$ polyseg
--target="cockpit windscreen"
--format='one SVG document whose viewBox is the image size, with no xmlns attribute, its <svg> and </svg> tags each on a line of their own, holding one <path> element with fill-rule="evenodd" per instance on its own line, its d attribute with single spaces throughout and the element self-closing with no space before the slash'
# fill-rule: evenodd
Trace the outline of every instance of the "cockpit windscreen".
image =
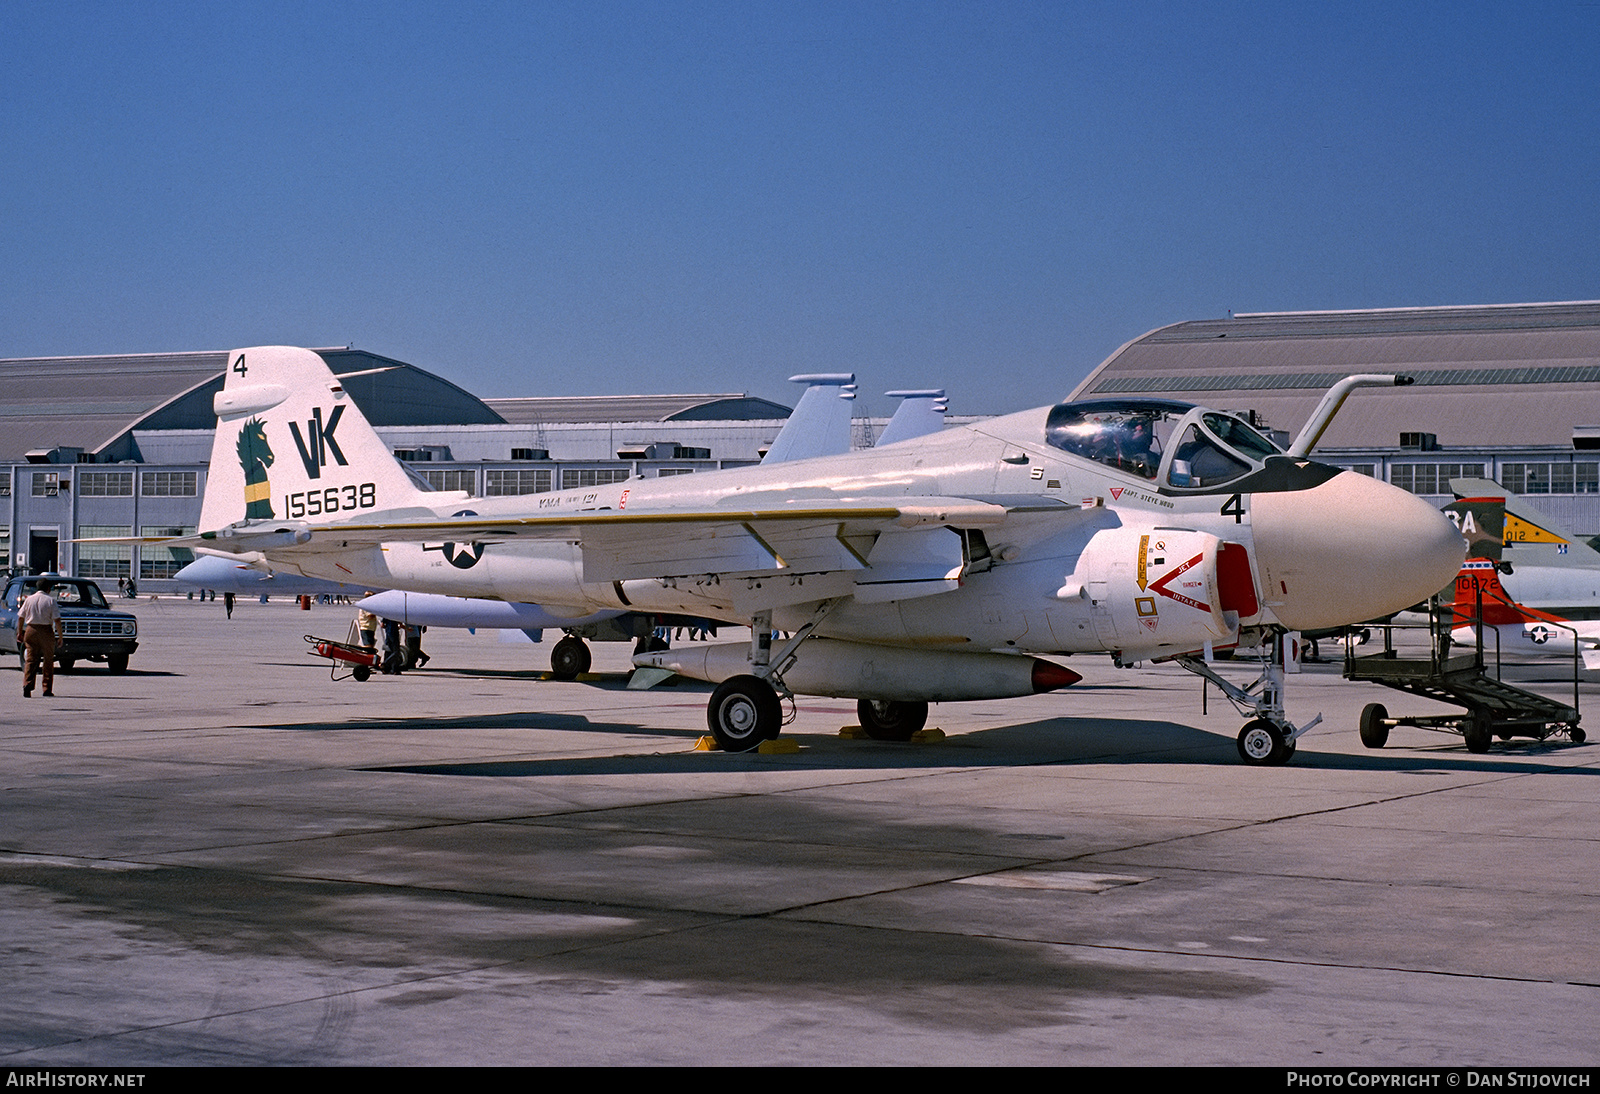
<svg viewBox="0 0 1600 1094">
<path fill-rule="evenodd" d="M 1168 400 L 1127 399 L 1086 401 L 1056 405 L 1047 419 L 1046 440 L 1050 445 L 1156 483 L 1161 489 L 1179 492 L 1214 489 L 1260 468 L 1268 456 L 1280 454 L 1280 448 L 1240 419 L 1222 413 Z"/>
</svg>

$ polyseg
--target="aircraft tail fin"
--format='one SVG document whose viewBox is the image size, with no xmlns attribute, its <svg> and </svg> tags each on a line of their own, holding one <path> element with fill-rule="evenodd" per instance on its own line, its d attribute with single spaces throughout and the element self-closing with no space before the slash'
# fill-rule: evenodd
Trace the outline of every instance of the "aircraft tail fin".
<svg viewBox="0 0 1600 1094">
<path fill-rule="evenodd" d="M 791 382 L 807 384 L 807 388 L 763 459 L 763 465 L 848 453 L 851 447 L 852 403 L 856 396 L 855 375 L 847 373 L 829 374 L 803 374 L 790 377 Z"/>
<path fill-rule="evenodd" d="M 944 428 L 944 420 L 949 406 L 945 389 L 892 391 L 886 392 L 888 396 L 901 398 L 902 402 L 878 439 L 878 447 L 939 432 Z"/>
<path fill-rule="evenodd" d="M 1486 559 L 1497 562 L 1501 560 L 1504 537 L 1506 511 L 1504 497 L 1497 493 L 1493 496 L 1477 496 L 1461 497 L 1443 507 L 1443 511 L 1467 540 L 1467 559 Z"/>
<path fill-rule="evenodd" d="M 201 531 L 214 531 L 242 521 L 267 520 L 320 521 L 358 516 L 364 511 L 437 501 L 388 450 L 322 357 L 310 350 L 292 347 L 254 347 L 229 353 L 225 385 L 213 402 L 218 418 L 201 517 Z"/>
<path fill-rule="evenodd" d="M 1562 566 L 1589 568 L 1600 566 L 1600 554 L 1586 541 L 1499 484 L 1490 480 L 1459 478 L 1448 481 L 1456 498 L 1465 500 L 1477 497 L 1502 499 L 1504 508 L 1503 541 L 1511 559 L 1547 566 Z"/>
<path fill-rule="evenodd" d="M 1483 622 L 1490 626 L 1535 622 L 1566 623 L 1562 618 L 1517 604 L 1500 582 L 1498 569 L 1492 560 L 1481 558 L 1467 558 L 1456 578 L 1453 611 L 1456 626 L 1475 625 L 1478 621 L 1478 600 L 1481 591 Z"/>
</svg>

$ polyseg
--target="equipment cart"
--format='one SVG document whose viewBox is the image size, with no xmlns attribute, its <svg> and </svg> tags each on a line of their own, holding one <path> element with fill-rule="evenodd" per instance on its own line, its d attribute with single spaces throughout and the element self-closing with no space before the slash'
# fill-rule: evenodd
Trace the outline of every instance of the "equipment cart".
<svg viewBox="0 0 1600 1094">
<path fill-rule="evenodd" d="M 381 654 L 371 647 L 360 644 L 360 634 L 353 620 L 347 640 L 342 642 L 305 634 L 304 639 L 311 647 L 309 654 L 326 658 L 332 662 L 330 669 L 330 679 L 337 680 L 352 677 L 358 682 L 366 682 L 380 662 Z M 340 668 L 349 670 L 340 676 Z"/>
<path fill-rule="evenodd" d="M 1392 726 L 1407 725 L 1462 734 L 1469 752 L 1486 753 L 1494 737 L 1507 740 L 1518 735 L 1540 740 L 1561 732 L 1577 745 L 1587 740 L 1580 723 L 1576 649 L 1574 655 L 1572 704 L 1568 705 L 1504 682 L 1499 676 L 1498 652 L 1493 676 L 1486 668 L 1483 644 L 1484 627 L 1478 628 L 1476 644 L 1452 655 L 1450 607 L 1430 604 L 1429 635 L 1430 655 L 1426 658 L 1399 658 L 1393 640 L 1399 624 L 1383 624 L 1384 650 L 1375 654 L 1356 656 L 1353 644 L 1346 649 L 1344 675 L 1347 679 L 1366 681 L 1464 708 L 1464 714 L 1390 716 L 1384 704 L 1369 703 L 1360 714 L 1359 731 L 1362 743 L 1369 748 L 1383 748 Z M 1480 596 L 1478 618 L 1482 617 Z"/>
</svg>

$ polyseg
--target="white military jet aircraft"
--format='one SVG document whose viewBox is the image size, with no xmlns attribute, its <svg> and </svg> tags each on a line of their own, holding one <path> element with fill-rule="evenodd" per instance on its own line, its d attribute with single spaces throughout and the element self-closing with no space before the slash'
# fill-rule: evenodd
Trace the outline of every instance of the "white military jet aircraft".
<svg viewBox="0 0 1600 1094">
<path fill-rule="evenodd" d="M 1068 685 L 1081 676 L 1036 654 L 1110 653 L 1122 663 L 1168 656 L 1206 672 L 1189 654 L 1204 647 L 1349 624 L 1414 605 L 1448 583 L 1462 562 L 1465 544 L 1452 524 L 1424 501 L 1384 483 L 1309 460 L 1307 453 L 1351 387 L 1396 377 L 1354 377 L 1337 386 L 1287 453 L 1232 415 L 1167 400 L 1128 398 L 1057 404 L 876 448 L 816 459 L 516 497 L 474 499 L 419 489 L 370 428 L 324 361 L 309 350 L 265 346 L 231 353 L 198 536 L 160 542 L 262 554 L 280 569 L 376 587 L 531 602 L 574 616 L 613 609 L 705 616 L 751 624 L 752 642 L 709 648 L 697 665 L 678 655 L 642 654 L 635 660 L 716 682 L 707 721 L 722 748 L 747 751 L 781 730 L 780 695 L 803 693 L 856 698 L 868 732 L 902 740 L 925 720 L 928 702 L 1011 697 Z M 1283 712 L 1281 654 L 1246 699 L 1255 715 L 1239 734 L 1240 756 L 1254 764 L 1286 761 L 1300 732 Z"/>
</svg>

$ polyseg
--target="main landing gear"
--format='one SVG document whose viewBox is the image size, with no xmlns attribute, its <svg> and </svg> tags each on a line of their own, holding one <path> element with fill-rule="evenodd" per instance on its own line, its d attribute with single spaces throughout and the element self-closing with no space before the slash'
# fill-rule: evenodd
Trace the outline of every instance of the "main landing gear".
<svg viewBox="0 0 1600 1094">
<path fill-rule="evenodd" d="M 929 704 L 924 702 L 889 701 L 863 699 L 858 701 L 858 717 L 861 726 L 868 736 L 874 740 L 904 742 L 908 741 L 925 726 L 929 711 Z"/>
<path fill-rule="evenodd" d="M 581 674 L 589 671 L 592 663 L 592 655 L 588 646 L 582 639 L 568 634 L 557 642 L 551 652 L 551 672 L 557 680 L 574 680 Z"/>
<path fill-rule="evenodd" d="M 784 721 L 781 698 L 793 698 L 781 679 L 783 672 L 793 665 L 795 651 L 839 601 L 829 600 L 821 603 L 810 620 L 776 650 L 772 648 L 773 631 L 770 610 L 757 613 L 751 620 L 751 673 L 731 677 L 717 686 L 707 707 L 708 726 L 720 749 L 731 752 L 753 751 L 764 741 L 777 739 Z"/>
<path fill-rule="evenodd" d="M 1292 640 L 1287 635 L 1276 633 L 1271 636 L 1268 643 L 1270 654 L 1259 678 L 1246 688 L 1241 688 L 1217 674 L 1204 661 L 1191 657 L 1175 658 L 1179 666 L 1216 684 L 1238 711 L 1255 715 L 1241 729 L 1236 742 L 1239 755 L 1245 763 L 1255 766 L 1284 765 L 1294 754 L 1296 740 L 1323 720 L 1321 713 L 1298 729 L 1287 719 L 1283 705 L 1285 645 Z"/>
<path fill-rule="evenodd" d="M 715 688 L 707 709 L 708 727 L 722 751 L 741 752 L 755 750 L 763 741 L 775 739 L 780 733 L 783 720 L 781 701 L 773 686 L 761 678 L 749 674 L 730 677 Z"/>
</svg>

